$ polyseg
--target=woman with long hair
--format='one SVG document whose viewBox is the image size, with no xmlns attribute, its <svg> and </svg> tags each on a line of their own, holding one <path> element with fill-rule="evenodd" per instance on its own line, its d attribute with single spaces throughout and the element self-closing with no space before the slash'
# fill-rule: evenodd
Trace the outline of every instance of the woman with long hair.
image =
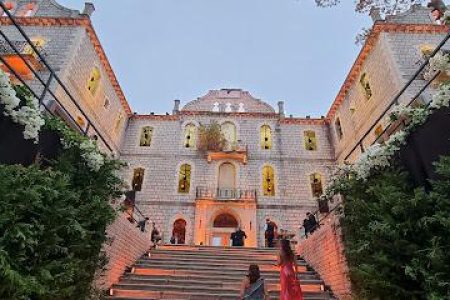
<svg viewBox="0 0 450 300">
<path fill-rule="evenodd" d="M 268 294 L 267 288 L 265 284 L 264 280 L 260 275 L 260 270 L 258 265 L 253 264 L 249 266 L 248 273 L 242 283 L 241 288 L 240 295 L 240 299 L 245 300 L 265 300 L 269 299 Z"/>
<path fill-rule="evenodd" d="M 297 264 L 295 255 L 292 250 L 289 240 L 281 240 L 280 248 L 280 252 L 278 260 L 278 264 L 280 267 L 280 284 L 281 288 L 280 293 L 280 300 L 303 300 L 303 294 L 300 285 L 299 281 L 297 279 Z"/>
</svg>

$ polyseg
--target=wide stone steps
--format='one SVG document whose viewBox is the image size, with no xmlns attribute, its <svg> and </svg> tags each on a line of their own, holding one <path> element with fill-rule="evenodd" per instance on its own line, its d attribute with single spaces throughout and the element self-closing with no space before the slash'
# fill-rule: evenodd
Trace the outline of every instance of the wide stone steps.
<svg viewBox="0 0 450 300">
<path fill-rule="evenodd" d="M 150 254 L 137 260 L 131 271 L 124 274 L 119 283 L 114 285 L 111 289 L 109 299 L 120 300 L 154 299 L 193 300 L 199 299 L 218 300 L 238 299 L 239 291 L 241 282 L 247 273 L 249 264 L 259 264 L 261 275 L 266 281 L 271 299 L 279 299 L 279 269 L 276 263 L 277 251 L 272 249 L 189 246 L 164 246 L 156 250 L 152 250 Z M 324 290 L 324 283 L 315 272 L 308 267 L 305 261 L 299 259 L 298 264 L 299 277 L 305 298 L 313 300 L 331 299 L 329 293 Z"/>
</svg>

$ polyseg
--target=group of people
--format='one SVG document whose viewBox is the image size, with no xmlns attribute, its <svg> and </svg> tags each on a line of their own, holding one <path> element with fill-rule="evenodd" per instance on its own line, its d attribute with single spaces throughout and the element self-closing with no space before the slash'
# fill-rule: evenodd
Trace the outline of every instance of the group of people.
<svg viewBox="0 0 450 300">
<path fill-rule="evenodd" d="M 280 250 L 278 258 L 278 264 L 280 267 L 280 300 L 303 300 L 303 295 L 299 281 L 297 278 L 297 264 L 296 257 L 291 247 L 290 241 L 284 239 L 280 241 Z M 240 296 L 241 300 L 265 300 L 269 299 L 268 290 L 264 280 L 260 274 L 260 270 L 258 265 L 253 264 L 249 266 L 249 270 L 241 285 Z"/>
</svg>

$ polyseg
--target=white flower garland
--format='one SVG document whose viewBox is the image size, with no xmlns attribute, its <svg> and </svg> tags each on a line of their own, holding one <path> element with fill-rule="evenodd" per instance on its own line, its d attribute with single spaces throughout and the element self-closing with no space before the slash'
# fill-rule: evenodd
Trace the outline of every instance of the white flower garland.
<svg viewBox="0 0 450 300">
<path fill-rule="evenodd" d="M 25 101 L 25 105 L 19 108 L 20 100 L 12 86 L 8 76 L 4 71 L 0 69 L 0 103 L 4 105 L 4 115 L 10 117 L 16 123 L 23 125 L 25 126 L 23 134 L 25 139 L 30 140 L 34 140 L 34 143 L 38 143 L 40 129 L 45 123 L 40 111 L 38 101 L 33 97 L 26 97 Z"/>
<path fill-rule="evenodd" d="M 25 126 L 23 134 L 25 139 L 32 140 L 38 144 L 40 128 L 46 123 L 39 108 L 39 104 L 36 98 L 27 96 L 25 100 L 25 105 L 19 108 L 20 101 L 10 81 L 9 77 L 4 71 L 0 69 L 0 103 L 4 105 L 4 115 L 10 117 L 14 122 Z M 89 168 L 94 171 L 98 171 L 104 165 L 105 161 L 104 155 L 101 154 L 96 144 L 91 140 L 87 139 L 80 142 L 70 139 L 66 140 L 62 138 L 60 139 L 64 149 L 68 149 L 72 147 L 79 147 L 81 151 L 81 156 L 86 162 Z"/>
<path fill-rule="evenodd" d="M 450 56 L 447 54 L 445 54 L 441 51 L 437 53 L 434 56 L 429 59 L 429 65 L 426 72 L 425 71 L 424 76 L 423 76 L 425 80 L 431 80 L 433 77 L 438 71 L 447 73 L 450 68 Z"/>
</svg>

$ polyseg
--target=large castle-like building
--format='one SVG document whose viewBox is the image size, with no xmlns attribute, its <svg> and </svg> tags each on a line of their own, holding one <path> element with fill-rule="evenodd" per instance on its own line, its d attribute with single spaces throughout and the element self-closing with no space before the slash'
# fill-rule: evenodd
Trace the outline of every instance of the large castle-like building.
<svg viewBox="0 0 450 300">
<path fill-rule="evenodd" d="M 136 205 L 162 230 L 166 243 L 176 230 L 179 242 L 190 244 L 219 245 L 228 244 L 230 232 L 240 225 L 247 234 L 246 246 L 264 246 L 264 226 L 266 218 L 270 218 L 282 229 L 297 233 L 307 212 L 318 210 L 318 200 L 337 164 L 353 161 L 383 133 L 387 121 L 382 116 L 391 100 L 414 73 L 423 57 L 423 52 L 436 46 L 447 32 L 446 26 L 434 24 L 429 10 L 419 5 L 412 6 L 411 11 L 382 19 L 375 11 L 372 15 L 375 24 L 325 118 L 302 118 L 285 115 L 284 104 L 281 100 L 276 108 L 240 89 L 213 90 L 194 100 L 181 105 L 180 100 L 175 100 L 172 114 L 154 114 L 144 115 L 132 113 L 89 19 L 95 8 L 88 3 L 82 12 L 66 8 L 51 0 L 2 0 L 5 6 L 44 55 L 79 105 L 73 106 L 60 86 L 54 85 L 54 93 L 61 99 L 60 104 L 50 97 L 46 99 L 63 118 L 68 112 L 82 129 L 95 136 L 80 110 L 83 110 L 110 147 L 110 151 L 128 164 L 122 175 L 136 193 Z M 219 125 L 227 145 L 219 149 L 198 149 L 199 130 L 212 123 Z M 6 17 L 0 17 L 0 30 L 26 54 L 32 54 L 15 28 Z M 417 80 L 398 101 L 406 102 L 422 87 L 424 82 Z M 6 42 L 0 36 L 0 55 L 14 64 L 14 58 Z M 33 85 L 36 81 L 32 73 L 17 66 Z M 426 93 L 419 101 L 430 101 Z M 40 74 L 46 75 L 49 71 L 42 67 Z M 100 147 L 105 148 L 104 141 L 98 140 Z"/>
</svg>

